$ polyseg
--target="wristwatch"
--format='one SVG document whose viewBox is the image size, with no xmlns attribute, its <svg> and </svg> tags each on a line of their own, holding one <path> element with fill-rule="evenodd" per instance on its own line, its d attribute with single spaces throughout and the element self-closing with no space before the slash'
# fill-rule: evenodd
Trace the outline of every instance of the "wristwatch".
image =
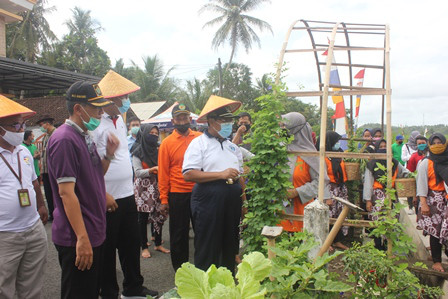
<svg viewBox="0 0 448 299">
<path fill-rule="evenodd" d="M 115 159 L 115 156 L 113 155 L 107 155 L 107 153 L 104 157 L 105 160 L 111 161 Z"/>
</svg>

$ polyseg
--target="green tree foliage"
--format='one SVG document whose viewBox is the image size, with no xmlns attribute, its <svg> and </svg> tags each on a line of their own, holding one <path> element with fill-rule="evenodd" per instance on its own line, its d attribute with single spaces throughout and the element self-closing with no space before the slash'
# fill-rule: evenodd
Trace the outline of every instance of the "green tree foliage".
<svg viewBox="0 0 448 299">
<path fill-rule="evenodd" d="M 56 41 L 56 36 L 50 28 L 49 24 L 45 17 L 45 14 L 55 11 L 55 7 L 45 7 L 46 1 L 44 0 L 38 0 L 31 11 L 19 13 L 19 15 L 23 17 L 23 21 L 17 23 L 7 24 L 6 30 L 7 57 L 34 63 L 42 50 L 47 50 L 51 48 L 51 42 Z"/>
<path fill-rule="evenodd" d="M 405 135 L 405 139 L 406 141 L 412 131 L 418 131 L 423 134 L 427 128 L 427 132 L 426 136 L 429 137 L 432 133 L 438 132 L 448 136 L 448 125 L 444 124 L 439 124 L 437 125 L 428 125 L 422 126 L 424 125 L 418 126 L 419 125 L 400 127 L 396 126 L 392 126 L 392 133 L 393 137 L 399 134 Z M 368 123 L 359 127 L 356 133 L 359 137 L 365 129 L 368 128 L 370 129 L 375 128 L 381 128 L 381 124 L 377 123 Z M 386 130 L 386 125 L 384 126 L 385 130 Z"/>
<path fill-rule="evenodd" d="M 210 95 L 212 94 L 211 89 L 204 81 L 202 83 L 199 79 L 195 78 L 194 79 L 186 81 L 186 86 L 181 97 L 195 113 L 200 113 L 207 101 Z"/>
<path fill-rule="evenodd" d="M 134 98 L 137 102 L 160 101 L 167 101 L 171 103 L 178 99 L 178 98 L 181 93 L 177 80 L 169 76 L 174 67 L 172 67 L 166 71 L 165 70 L 163 63 L 157 55 L 152 56 L 147 56 L 143 57 L 143 68 L 142 68 L 134 62 L 132 62 L 134 72 L 132 81 L 142 88 L 134 94 Z"/>
<path fill-rule="evenodd" d="M 76 6 L 72 11 L 73 15 L 71 19 L 67 20 L 65 24 L 69 28 L 69 33 L 63 37 L 61 41 L 56 43 L 53 50 L 44 51 L 38 62 L 42 64 L 63 69 L 102 77 L 110 68 L 110 60 L 106 52 L 98 46 L 98 42 L 95 33 L 103 29 L 99 23 L 91 17 L 89 10 L 83 10 Z"/>
<path fill-rule="evenodd" d="M 219 24 L 220 26 L 214 36 L 212 43 L 212 47 L 216 49 L 228 42 L 232 49 L 229 61 L 228 67 L 231 66 L 233 58 L 239 46 L 242 45 L 247 52 L 252 48 L 252 44 L 257 43 L 260 47 L 260 39 L 252 27 L 257 27 L 260 31 L 267 30 L 272 31 L 272 27 L 266 22 L 246 14 L 259 7 L 263 2 L 267 2 L 267 0 L 213 0 L 201 8 L 199 12 L 201 13 L 207 11 L 218 13 L 219 16 L 207 22 L 204 27 L 214 26 Z"/>
<path fill-rule="evenodd" d="M 276 226 L 280 221 L 277 215 L 283 211 L 283 201 L 287 199 L 286 192 L 287 188 L 290 188 L 288 158 L 287 150 L 285 144 L 289 143 L 288 138 L 283 134 L 279 124 L 280 119 L 279 117 L 283 112 L 283 108 L 281 103 L 285 98 L 284 86 L 274 86 L 273 87 L 274 92 L 263 96 L 258 99 L 261 110 L 253 116 L 256 120 L 252 127 L 252 134 L 248 141 L 251 145 L 252 151 L 257 154 L 246 164 L 251 170 L 248 175 L 247 191 L 250 197 L 244 204 L 248 211 L 244 218 L 243 223 L 246 227 L 243 232 L 242 238 L 248 252 L 265 250 L 263 247 L 264 239 L 260 234 L 264 226 Z"/>
</svg>

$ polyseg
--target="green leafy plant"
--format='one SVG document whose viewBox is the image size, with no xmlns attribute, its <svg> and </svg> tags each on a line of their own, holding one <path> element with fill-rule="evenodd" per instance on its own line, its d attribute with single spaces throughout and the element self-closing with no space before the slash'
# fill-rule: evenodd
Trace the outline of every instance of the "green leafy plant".
<svg viewBox="0 0 448 299">
<path fill-rule="evenodd" d="M 266 281 L 263 285 L 267 287 L 268 294 L 275 298 L 335 298 L 340 297 L 341 292 L 351 291 L 352 287 L 340 281 L 339 277 L 335 277 L 328 272 L 326 265 L 341 254 L 343 252 L 338 252 L 330 256 L 326 253 L 321 257 L 311 260 L 308 256 L 309 251 L 314 247 L 318 245 L 311 234 L 304 232 L 299 232 L 292 235 L 285 234 L 282 239 L 275 248 L 270 248 L 275 252 L 276 256 L 272 261 L 272 270 L 271 275 L 275 279 L 272 281 Z"/>
<path fill-rule="evenodd" d="M 349 273 L 349 277 L 348 281 L 354 283 L 354 288 L 352 292 L 352 298 L 439 298 L 443 293 L 439 287 L 429 287 L 420 283 L 418 278 L 407 269 L 408 264 L 404 262 L 400 262 L 397 258 L 389 259 L 384 251 L 378 250 L 374 247 L 372 241 L 364 245 L 356 244 L 353 247 L 346 251 L 343 260 L 345 264 L 345 268 Z"/>
<path fill-rule="evenodd" d="M 206 272 L 197 268 L 193 265 L 189 263 L 185 263 L 177 271 L 175 277 L 175 283 L 177 287 L 177 293 L 182 298 L 207 299 L 211 298 L 218 299 L 230 299 L 251 298 L 256 299 L 263 298 L 266 293 L 266 289 L 260 284 L 269 274 L 272 268 L 271 261 L 259 252 L 253 252 L 244 256 L 242 263 L 238 265 L 236 277 L 238 284 L 236 284 L 231 272 L 227 269 L 223 267 L 217 268 L 213 264 Z"/>
<path fill-rule="evenodd" d="M 386 197 L 382 204 L 380 211 L 377 212 L 378 220 L 372 222 L 372 230 L 369 236 L 382 237 L 387 238 L 388 242 L 391 242 L 392 252 L 395 256 L 389 256 L 383 251 L 376 249 L 371 242 L 364 245 L 355 244 L 352 248 L 347 251 L 343 259 L 346 266 L 346 270 L 350 273 L 349 281 L 355 284 L 353 295 L 353 299 L 358 297 L 365 298 L 438 298 L 443 292 L 438 287 L 429 287 L 420 283 L 418 278 L 407 269 L 408 264 L 399 260 L 400 258 L 416 251 L 416 247 L 412 242 L 411 238 L 405 234 L 405 230 L 403 224 L 399 222 L 398 218 L 402 205 L 398 203 L 391 204 L 396 198 L 395 189 L 385 187 Z M 385 173 L 377 180 L 384 185 L 387 185 L 386 167 L 378 162 L 376 170 L 381 170 Z"/>
<path fill-rule="evenodd" d="M 246 251 L 249 252 L 255 251 L 266 252 L 263 246 L 265 240 L 260 234 L 264 226 L 276 226 L 280 221 L 278 216 L 283 210 L 282 201 L 287 198 L 286 193 L 287 188 L 292 187 L 289 177 L 288 156 L 286 146 L 290 139 L 284 134 L 279 125 L 282 110 L 282 99 L 286 99 L 285 89 L 284 85 L 278 85 L 272 84 L 272 92 L 256 99 L 262 109 L 254 115 L 256 120 L 252 128 L 252 135 L 248 140 L 251 144 L 251 149 L 256 155 L 246 164 L 249 168 L 250 172 L 247 176 L 248 179 L 247 188 L 250 199 L 244 203 L 247 212 L 243 221 L 245 228 L 242 235 Z"/>
</svg>

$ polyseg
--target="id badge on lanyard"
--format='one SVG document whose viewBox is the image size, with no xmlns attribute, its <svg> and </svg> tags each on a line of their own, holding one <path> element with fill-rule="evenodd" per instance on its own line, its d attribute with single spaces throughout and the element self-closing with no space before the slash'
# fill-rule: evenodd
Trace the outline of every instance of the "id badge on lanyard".
<svg viewBox="0 0 448 299">
<path fill-rule="evenodd" d="M 22 173 L 21 169 L 20 156 L 18 151 L 17 156 L 19 174 L 17 174 L 8 162 L 0 152 L 0 156 L 13 174 L 18 180 L 20 183 L 21 187 L 22 188 L 17 190 L 18 197 L 19 203 L 21 207 L 26 207 L 31 206 L 31 203 L 28 189 L 23 189 L 22 180 Z"/>
</svg>

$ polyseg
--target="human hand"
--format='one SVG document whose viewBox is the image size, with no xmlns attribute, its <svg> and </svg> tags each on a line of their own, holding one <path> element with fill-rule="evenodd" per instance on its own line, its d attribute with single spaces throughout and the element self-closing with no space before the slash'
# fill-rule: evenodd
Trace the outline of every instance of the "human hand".
<svg viewBox="0 0 448 299">
<path fill-rule="evenodd" d="M 118 147 L 120 143 L 118 137 L 112 133 L 110 133 L 107 138 L 106 153 L 109 156 L 113 156 Z"/>
<path fill-rule="evenodd" d="M 75 265 L 80 271 L 89 270 L 90 270 L 91 267 L 93 263 L 93 251 L 88 236 L 78 238 L 76 245 L 76 256 Z"/>
<path fill-rule="evenodd" d="M 38 208 L 38 212 L 40 216 L 40 218 L 41 220 L 44 225 L 47 223 L 48 219 L 48 213 L 47 208 L 43 205 L 39 207 Z"/>
<path fill-rule="evenodd" d="M 221 177 L 223 180 L 232 179 L 236 179 L 240 174 L 238 170 L 233 168 L 229 168 L 221 172 Z"/>
<path fill-rule="evenodd" d="M 299 195 L 296 189 L 294 188 L 290 189 L 288 189 L 287 192 L 288 199 L 292 199 L 298 197 Z"/>
<path fill-rule="evenodd" d="M 369 199 L 369 201 L 366 201 L 366 210 L 369 212 L 371 212 L 372 208 L 372 203 Z"/>
<path fill-rule="evenodd" d="M 247 130 L 246 126 L 244 125 L 242 125 L 238 128 L 237 133 L 237 134 L 241 135 L 245 133 Z"/>
<path fill-rule="evenodd" d="M 413 205 L 416 206 L 417 206 L 417 205 L 419 201 L 418 197 L 415 196 L 413 199 Z"/>
<path fill-rule="evenodd" d="M 328 206 L 332 206 L 333 204 L 333 200 L 331 199 L 326 199 L 326 203 Z"/>
<path fill-rule="evenodd" d="M 158 170 L 158 166 L 153 166 L 155 167 L 151 167 L 149 170 L 150 173 L 156 173 Z"/>
<path fill-rule="evenodd" d="M 106 207 L 108 212 L 114 212 L 118 207 L 118 205 L 112 195 L 106 193 Z"/>
<path fill-rule="evenodd" d="M 161 204 L 160 208 L 160 212 L 165 216 L 168 216 L 169 214 L 169 205 L 167 204 Z"/>
<path fill-rule="evenodd" d="M 427 203 L 421 203 L 421 211 L 422 215 L 429 216 L 427 217 L 431 216 L 431 214 L 429 206 L 428 207 Z"/>
</svg>

